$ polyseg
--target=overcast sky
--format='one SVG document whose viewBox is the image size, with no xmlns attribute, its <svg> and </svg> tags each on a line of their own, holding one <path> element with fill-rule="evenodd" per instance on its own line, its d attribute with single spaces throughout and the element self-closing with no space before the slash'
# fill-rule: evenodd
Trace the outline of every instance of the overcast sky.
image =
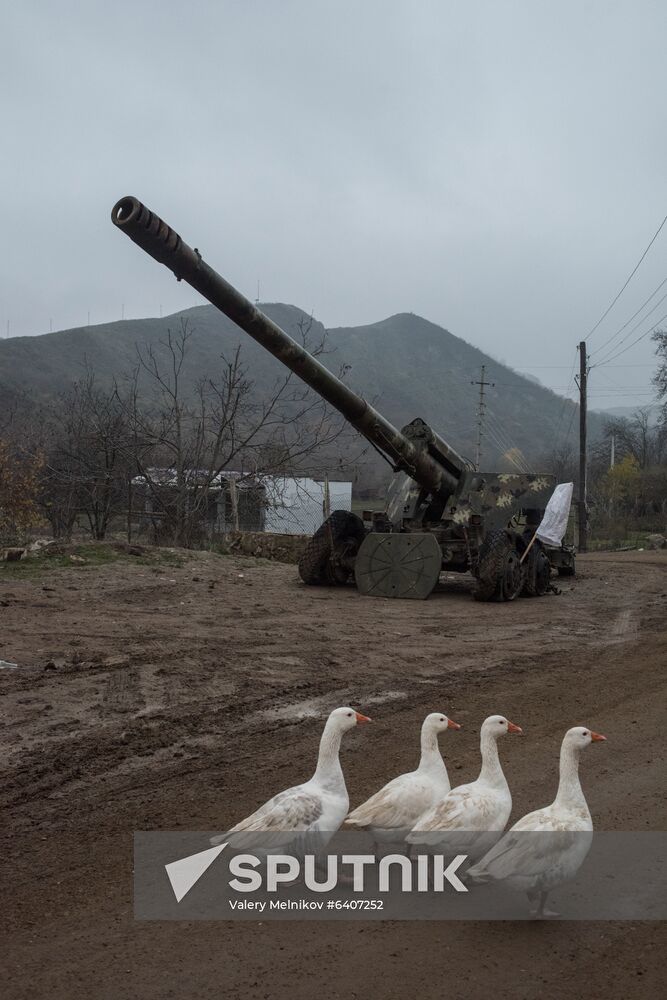
<svg viewBox="0 0 667 1000">
<path fill-rule="evenodd" d="M 311 311 L 327 326 L 364 324 L 401 311 L 414 311 L 555 388 L 568 386 L 577 341 L 586 336 L 630 273 L 667 211 L 667 131 L 665 117 L 667 6 L 663 0 L 521 0 L 410 0 L 103 0 L 5 0 L 0 44 L 2 243 L 0 277 L 0 336 L 29 335 L 116 319 L 166 314 L 202 301 L 117 232 L 108 217 L 117 198 L 134 193 L 160 214 L 220 272 L 253 299 L 288 301 Z M 654 355 L 649 336 L 591 376 L 592 405 L 647 403 Z M 589 342 L 592 351 L 617 332 L 667 275 L 667 224 L 626 290 Z M 648 316 L 667 284 L 617 338 L 624 348 L 667 313 L 667 300 Z"/>
</svg>

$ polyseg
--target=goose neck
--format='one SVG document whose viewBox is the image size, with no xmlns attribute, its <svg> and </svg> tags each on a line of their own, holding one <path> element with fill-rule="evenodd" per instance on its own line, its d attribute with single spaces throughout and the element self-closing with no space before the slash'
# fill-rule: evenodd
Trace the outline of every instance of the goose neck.
<svg viewBox="0 0 667 1000">
<path fill-rule="evenodd" d="M 421 752 L 419 768 L 422 770 L 444 766 L 438 742 L 438 734 L 431 727 L 424 725 L 421 732 Z"/>
<path fill-rule="evenodd" d="M 559 785 L 555 804 L 562 806 L 584 806 L 587 810 L 587 806 L 579 778 L 579 751 L 570 745 L 563 744 L 560 755 L 559 778 Z"/>
<path fill-rule="evenodd" d="M 317 766 L 314 779 L 322 783 L 333 784 L 344 783 L 342 769 L 340 764 L 339 755 L 342 733 L 341 729 L 336 725 L 328 722 L 324 729 L 320 742 Z"/>
<path fill-rule="evenodd" d="M 497 740 L 489 732 L 483 732 L 480 741 L 480 748 L 482 760 L 482 765 L 479 777 L 480 782 L 495 786 L 507 784 L 500 762 L 498 753 Z"/>
</svg>

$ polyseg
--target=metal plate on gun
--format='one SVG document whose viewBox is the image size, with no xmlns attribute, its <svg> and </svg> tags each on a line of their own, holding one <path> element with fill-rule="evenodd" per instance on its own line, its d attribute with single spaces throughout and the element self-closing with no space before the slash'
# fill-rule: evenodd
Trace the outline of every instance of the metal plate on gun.
<svg viewBox="0 0 667 1000">
<path fill-rule="evenodd" d="M 369 533 L 360 548 L 355 561 L 355 579 L 359 592 L 364 595 L 406 599 L 426 599 L 438 582 L 442 559 L 441 550 L 434 535 L 426 533 Z"/>
</svg>

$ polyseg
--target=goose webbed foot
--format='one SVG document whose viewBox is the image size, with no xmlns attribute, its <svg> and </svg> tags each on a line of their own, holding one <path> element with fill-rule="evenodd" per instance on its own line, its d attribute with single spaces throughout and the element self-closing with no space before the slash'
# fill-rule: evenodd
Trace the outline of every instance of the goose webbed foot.
<svg viewBox="0 0 667 1000">
<path fill-rule="evenodd" d="M 539 893 L 527 893 L 529 900 L 534 907 L 531 911 L 531 915 L 537 919 L 546 919 L 560 917 L 560 912 L 550 909 L 546 905 L 548 892 L 541 892 Z"/>
</svg>

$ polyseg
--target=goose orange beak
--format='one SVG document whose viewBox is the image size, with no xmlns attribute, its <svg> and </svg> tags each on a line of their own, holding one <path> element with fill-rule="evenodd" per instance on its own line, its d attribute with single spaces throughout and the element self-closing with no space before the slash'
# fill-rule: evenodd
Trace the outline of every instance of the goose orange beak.
<svg viewBox="0 0 667 1000">
<path fill-rule="evenodd" d="M 355 713 L 357 723 L 368 723 L 372 721 L 371 718 L 364 715 L 358 712 Z"/>
<path fill-rule="evenodd" d="M 452 729 L 459 730 L 461 729 L 461 725 L 448 718 L 448 728 Z"/>
<path fill-rule="evenodd" d="M 590 736 L 591 734 L 591 740 L 594 741 L 606 741 L 607 738 L 604 735 L 591 731 Z"/>
<path fill-rule="evenodd" d="M 522 734 L 523 732 L 521 727 L 508 720 L 508 733 L 513 733 Z"/>
</svg>

